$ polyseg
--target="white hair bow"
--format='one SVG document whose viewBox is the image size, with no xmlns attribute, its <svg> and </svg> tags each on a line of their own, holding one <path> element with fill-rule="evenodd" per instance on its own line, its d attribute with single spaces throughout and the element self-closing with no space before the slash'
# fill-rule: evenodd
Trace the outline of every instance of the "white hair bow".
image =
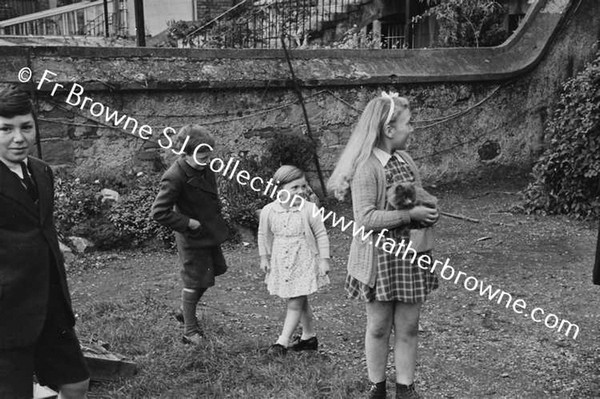
<svg viewBox="0 0 600 399">
<path fill-rule="evenodd" d="M 390 108 L 385 122 L 384 125 L 386 125 L 390 122 L 394 112 L 395 105 L 394 98 L 398 98 L 399 97 L 398 93 L 389 91 L 391 92 L 382 91 L 382 92 L 381 96 L 384 98 L 388 98 L 390 101 Z"/>
</svg>

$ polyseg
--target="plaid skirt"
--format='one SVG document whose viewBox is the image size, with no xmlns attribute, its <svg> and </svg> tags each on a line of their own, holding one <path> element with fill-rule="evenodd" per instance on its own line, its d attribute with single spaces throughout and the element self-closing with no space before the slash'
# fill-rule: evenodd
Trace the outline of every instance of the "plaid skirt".
<svg viewBox="0 0 600 399">
<path fill-rule="evenodd" d="M 389 253 L 376 246 L 377 256 L 377 269 L 375 286 L 371 288 L 349 275 L 346 277 L 345 288 L 350 298 L 359 299 L 367 302 L 378 301 L 396 301 L 408 303 L 415 303 L 424 302 L 428 294 L 439 286 L 439 282 L 436 274 L 418 267 L 418 257 L 424 254 L 431 256 L 431 251 L 419 253 L 412 264 L 409 252 L 404 260 L 402 249 L 397 257 L 395 252 Z M 408 164 L 395 152 L 385 167 L 386 181 L 386 189 L 396 182 L 410 182 L 416 180 Z M 393 239 L 397 244 L 410 241 L 409 228 L 401 227 L 386 233 L 387 238 Z"/>
<path fill-rule="evenodd" d="M 418 267 L 417 260 L 413 264 L 408 256 L 406 260 L 402 260 L 402 253 L 398 257 L 378 249 L 378 259 L 376 279 L 374 287 L 370 287 L 348 274 L 345 283 L 345 288 L 349 298 L 358 299 L 366 302 L 379 301 L 397 301 L 407 303 L 415 303 L 424 302 L 430 292 L 438 288 L 439 282 L 436 274 Z M 424 254 L 431 256 L 431 251 L 417 254 L 417 258 Z M 393 256 L 393 260 L 388 258 Z"/>
</svg>

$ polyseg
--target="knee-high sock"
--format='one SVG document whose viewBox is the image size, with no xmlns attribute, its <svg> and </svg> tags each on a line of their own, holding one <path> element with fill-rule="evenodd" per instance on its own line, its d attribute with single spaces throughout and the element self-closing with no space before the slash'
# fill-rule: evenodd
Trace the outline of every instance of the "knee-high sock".
<svg viewBox="0 0 600 399">
<path fill-rule="evenodd" d="M 184 322 L 184 334 L 189 335 L 198 332 L 198 321 L 196 315 L 196 308 L 199 301 L 202 295 L 205 291 L 205 289 L 194 289 L 184 288 L 182 291 L 182 306 Z"/>
</svg>

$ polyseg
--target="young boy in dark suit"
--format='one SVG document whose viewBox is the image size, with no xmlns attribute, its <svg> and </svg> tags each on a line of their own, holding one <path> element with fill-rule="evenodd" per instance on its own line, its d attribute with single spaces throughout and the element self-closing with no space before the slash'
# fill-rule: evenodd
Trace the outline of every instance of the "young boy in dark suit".
<svg viewBox="0 0 600 399">
<path fill-rule="evenodd" d="M 0 84 L 0 398 L 29 399 L 33 396 L 33 372 L 41 384 L 60 391 L 60 398 L 85 398 L 89 381 L 89 373 L 73 328 L 75 321 L 66 279 L 64 260 L 60 251 L 53 217 L 54 199 L 53 175 L 49 166 L 42 161 L 28 155 L 33 151 L 36 131 L 32 105 L 28 93 L 14 85 Z"/>
<path fill-rule="evenodd" d="M 163 175 L 160 184 L 160 189 L 151 209 L 151 216 L 160 223 L 174 230 L 179 257 L 182 267 L 181 274 L 183 282 L 182 299 L 182 307 L 184 323 L 183 342 L 199 345 L 202 341 L 202 330 L 198 323 L 196 312 L 197 304 L 206 290 L 215 284 L 215 277 L 226 272 L 227 268 L 220 245 L 228 236 L 227 226 L 222 216 L 215 175 L 209 167 L 215 141 L 207 130 L 197 125 L 187 125 L 181 129 L 176 138 L 177 148 L 184 147 L 182 155 Z"/>
</svg>

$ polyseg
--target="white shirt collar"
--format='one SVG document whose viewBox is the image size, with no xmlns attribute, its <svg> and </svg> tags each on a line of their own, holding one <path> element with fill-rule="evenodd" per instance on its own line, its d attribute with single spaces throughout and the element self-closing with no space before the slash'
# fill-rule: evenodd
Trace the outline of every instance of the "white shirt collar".
<svg viewBox="0 0 600 399">
<path fill-rule="evenodd" d="M 377 158 L 384 167 L 388 162 L 392 156 L 392 155 L 381 149 L 377 147 L 374 147 L 372 151 L 373 155 Z"/>
</svg>

